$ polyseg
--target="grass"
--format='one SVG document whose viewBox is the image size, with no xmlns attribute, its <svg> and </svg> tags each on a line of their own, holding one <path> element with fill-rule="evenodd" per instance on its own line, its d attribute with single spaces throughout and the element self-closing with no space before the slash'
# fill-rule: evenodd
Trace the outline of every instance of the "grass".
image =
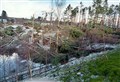
<svg viewBox="0 0 120 82">
<path fill-rule="evenodd" d="M 111 51 L 106 54 L 105 54 L 101 57 L 95 60 L 94 60 L 87 62 L 83 63 L 82 65 L 76 65 L 71 67 L 64 70 L 64 72 L 70 71 L 70 73 L 65 73 L 65 75 L 64 76 L 60 78 L 63 82 L 81 82 L 79 81 L 84 80 L 84 82 L 120 82 L 120 49 L 116 49 L 118 50 Z M 80 66 L 81 68 L 81 69 L 77 71 L 71 72 L 71 70 L 73 70 L 78 67 Z M 78 71 L 79 72 L 80 72 L 84 75 L 82 76 L 77 75 Z M 97 76 L 95 77 L 90 77 L 92 76 Z"/>
<path fill-rule="evenodd" d="M 120 81 L 120 50 L 115 50 L 114 52 L 110 52 L 107 54 L 106 54 L 108 58 L 105 57 L 105 56 L 94 61 L 89 62 L 88 65 L 88 70 L 89 70 L 91 74 L 100 76 L 104 77 L 103 80 L 107 79 L 111 82 L 115 82 L 113 81 L 118 82 Z"/>
</svg>

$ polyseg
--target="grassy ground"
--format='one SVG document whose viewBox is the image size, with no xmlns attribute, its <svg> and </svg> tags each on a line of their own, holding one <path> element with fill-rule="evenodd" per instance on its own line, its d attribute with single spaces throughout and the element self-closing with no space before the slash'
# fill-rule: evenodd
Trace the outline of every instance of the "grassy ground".
<svg viewBox="0 0 120 82">
<path fill-rule="evenodd" d="M 60 78 L 62 79 L 61 80 L 64 82 L 82 82 L 80 81 L 84 80 L 84 82 L 120 82 L 120 49 L 116 49 L 118 50 L 111 51 L 99 58 L 95 60 L 93 60 L 89 62 L 84 63 L 81 65 L 74 66 L 65 70 L 64 72 L 66 72 L 64 76 Z M 74 70 L 78 68 L 79 66 L 80 68 L 80 70 L 74 71 Z M 79 73 L 81 74 L 76 74 Z"/>
</svg>

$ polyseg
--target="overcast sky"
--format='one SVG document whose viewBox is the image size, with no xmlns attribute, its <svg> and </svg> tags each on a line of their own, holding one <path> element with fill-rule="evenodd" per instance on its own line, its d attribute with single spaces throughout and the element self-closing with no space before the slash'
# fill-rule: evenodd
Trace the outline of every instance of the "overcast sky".
<svg viewBox="0 0 120 82">
<path fill-rule="evenodd" d="M 17 17 L 30 18 L 34 13 L 36 17 L 40 15 L 41 15 L 41 11 L 50 11 L 51 7 L 51 0 L 0 0 L 0 12 L 1 14 L 2 10 L 5 10 L 7 13 L 9 17 Z M 85 6 L 88 6 L 92 4 L 92 0 L 67 0 L 66 6 L 69 4 L 71 4 L 73 7 L 78 6 L 81 1 L 82 1 Z M 108 0 L 109 4 L 116 4 L 120 3 L 120 0 Z"/>
</svg>

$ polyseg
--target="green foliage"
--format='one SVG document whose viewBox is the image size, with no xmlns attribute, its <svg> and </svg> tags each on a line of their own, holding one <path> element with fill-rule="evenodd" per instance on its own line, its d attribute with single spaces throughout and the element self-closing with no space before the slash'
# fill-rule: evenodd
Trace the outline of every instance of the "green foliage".
<svg viewBox="0 0 120 82">
<path fill-rule="evenodd" d="M 23 32 L 22 27 L 18 26 L 16 29 L 16 32 L 19 33 Z"/>
<path fill-rule="evenodd" d="M 56 66 L 57 66 L 60 61 L 60 56 L 58 55 L 57 54 L 54 58 L 54 60 L 53 58 L 51 63 Z"/>
<path fill-rule="evenodd" d="M 34 29 L 36 29 L 37 33 L 41 28 L 41 27 L 40 23 L 35 23 L 34 25 Z"/>
<path fill-rule="evenodd" d="M 69 81 L 76 82 L 81 82 L 81 80 L 84 80 L 86 82 L 119 82 L 120 80 L 120 49 L 118 49 L 113 51 L 112 51 L 105 54 L 101 57 L 97 58 L 96 60 L 92 60 L 88 62 L 85 62 L 79 65 L 72 66 L 64 71 L 65 72 L 66 72 L 64 77 L 59 78 L 64 82 L 71 82 Z M 79 74 L 77 77 L 77 73 L 79 72 L 83 74 L 83 76 L 79 76 Z M 74 71 L 75 69 L 77 68 L 80 67 L 80 70 L 76 71 Z M 65 71 L 69 71 L 69 73 L 68 73 Z M 70 72 L 73 71 L 75 72 Z M 92 77 L 93 76 L 95 77 Z"/>
<path fill-rule="evenodd" d="M 1 18 L 7 19 L 7 12 L 4 10 L 3 9 L 1 16 L 3 17 Z"/>
<path fill-rule="evenodd" d="M 107 27 L 104 27 L 104 32 L 108 34 L 109 34 L 113 33 L 113 29 L 109 27 L 105 26 Z"/>
<path fill-rule="evenodd" d="M 92 20 L 91 19 L 88 23 L 88 27 L 90 28 L 94 28 L 94 24 Z"/>
<path fill-rule="evenodd" d="M 5 34 L 9 35 L 10 36 L 14 35 L 14 31 L 13 30 L 14 28 L 10 26 L 10 27 L 5 28 L 4 30 Z"/>
<path fill-rule="evenodd" d="M 83 36 L 83 32 L 80 30 L 76 28 L 72 28 L 71 30 L 70 28 L 70 36 L 73 38 L 79 38 L 82 34 Z"/>
<path fill-rule="evenodd" d="M 60 52 L 62 53 L 66 53 L 70 51 L 71 49 L 71 45 L 70 47 L 71 43 L 71 42 L 67 40 L 65 40 L 62 44 L 60 48 Z"/>
<path fill-rule="evenodd" d="M 120 32 L 115 32 L 112 34 L 119 35 L 120 37 Z"/>
<path fill-rule="evenodd" d="M 104 55 L 108 55 L 106 56 L 109 58 L 107 58 L 104 56 L 103 57 L 98 59 L 94 61 L 92 61 L 87 64 L 89 68 L 88 70 L 89 70 L 91 74 L 101 76 L 105 78 L 101 80 L 104 81 L 102 80 L 107 79 L 111 82 L 115 81 L 114 80 L 114 78 L 116 78 L 116 82 L 120 81 L 120 63 L 119 65 L 120 61 L 120 51 L 118 50 L 117 50 L 113 52 L 110 52 Z M 96 77 L 95 79 L 97 79 Z"/>
<path fill-rule="evenodd" d="M 99 14 L 104 13 L 104 7 L 103 7 L 100 5 L 96 7 L 96 14 Z"/>
<path fill-rule="evenodd" d="M 114 11 L 114 5 L 111 5 L 108 10 L 107 15 L 111 15 Z"/>
<path fill-rule="evenodd" d="M 78 58 L 82 56 L 84 56 L 88 55 L 88 52 L 87 52 L 83 50 L 81 51 L 76 51 L 75 57 L 76 56 Z"/>
<path fill-rule="evenodd" d="M 60 63 L 63 64 L 67 62 L 68 60 L 68 55 L 60 53 L 60 54 L 55 55 L 52 59 L 51 57 L 51 63 L 56 66 Z"/>
<path fill-rule="evenodd" d="M 71 16 L 75 17 L 79 11 L 79 8 L 78 7 L 74 8 L 71 12 Z"/>
<path fill-rule="evenodd" d="M 103 82 L 104 77 L 103 79 L 103 77 L 98 77 L 94 79 L 90 79 L 90 82 Z"/>
</svg>

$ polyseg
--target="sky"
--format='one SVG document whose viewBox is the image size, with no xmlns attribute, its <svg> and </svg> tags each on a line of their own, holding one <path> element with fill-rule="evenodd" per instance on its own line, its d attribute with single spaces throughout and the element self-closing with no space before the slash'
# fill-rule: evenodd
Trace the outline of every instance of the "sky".
<svg viewBox="0 0 120 82">
<path fill-rule="evenodd" d="M 42 13 L 40 12 L 44 11 L 48 11 L 48 13 L 51 9 L 51 0 L 0 0 L 0 15 L 3 9 L 4 10 L 7 12 L 7 13 L 9 17 L 13 17 L 26 18 L 31 18 L 31 16 L 33 16 L 33 13 L 35 17 L 40 16 L 42 16 Z M 71 4 L 73 7 L 78 6 L 80 5 L 78 4 L 82 1 L 84 6 L 88 6 L 92 5 L 92 0 L 67 0 L 65 7 L 69 5 L 67 4 Z M 116 4 L 120 3 L 120 0 L 108 0 L 109 5 L 112 4 Z"/>
</svg>

